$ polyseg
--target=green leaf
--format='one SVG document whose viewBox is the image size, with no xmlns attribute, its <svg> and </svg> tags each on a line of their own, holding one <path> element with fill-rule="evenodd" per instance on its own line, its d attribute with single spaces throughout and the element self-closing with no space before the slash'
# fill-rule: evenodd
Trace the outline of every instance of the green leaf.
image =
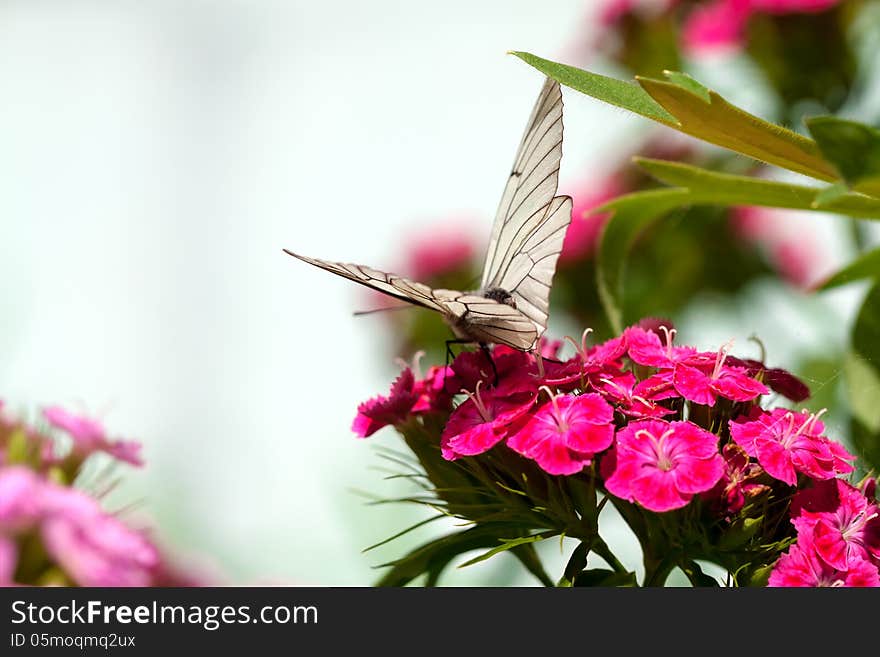
<svg viewBox="0 0 880 657">
<path fill-rule="evenodd" d="M 463 568 L 486 560 L 495 555 L 512 549 L 522 545 L 534 543 L 542 540 L 548 536 L 547 534 L 538 534 L 514 539 L 500 539 L 502 544 L 460 565 L 459 568 Z"/>
<path fill-rule="evenodd" d="M 826 202 L 821 208 L 816 206 L 816 198 L 825 190 L 817 188 L 751 177 L 721 173 L 682 163 L 636 157 L 634 161 L 656 179 L 669 185 L 686 188 L 691 192 L 690 204 L 729 205 L 750 205 L 837 213 L 863 219 L 880 219 L 880 201 L 860 194 L 846 193 Z"/>
<path fill-rule="evenodd" d="M 831 276 L 823 283 L 819 289 L 825 290 L 868 278 L 875 279 L 880 275 L 880 247 L 864 253 L 863 253 L 843 268 Z"/>
<path fill-rule="evenodd" d="M 834 164 L 841 176 L 853 189 L 880 198 L 880 131 L 864 124 L 831 116 L 810 118 L 806 122 L 809 129 L 826 159 Z"/>
<path fill-rule="evenodd" d="M 431 541 L 415 549 L 403 557 L 380 567 L 390 566 L 390 570 L 379 579 L 375 586 L 403 586 L 424 574 L 430 574 L 435 578 L 458 556 L 469 551 L 494 546 L 501 540 L 522 531 L 518 526 L 505 523 L 488 523 L 474 526 L 466 530 L 453 533 Z"/>
<path fill-rule="evenodd" d="M 624 323 L 624 314 L 622 304 L 626 259 L 638 236 L 652 223 L 674 209 L 687 205 L 691 194 L 683 189 L 662 189 L 645 191 L 622 196 L 604 205 L 595 211 L 613 213 L 603 228 L 596 260 L 598 292 L 602 304 L 614 332 L 622 332 Z"/>
<path fill-rule="evenodd" d="M 824 160 L 816 142 L 781 126 L 763 120 L 727 102 L 724 98 L 682 73 L 666 72 L 666 80 L 637 78 L 641 91 L 629 83 L 547 60 L 528 53 L 513 52 L 519 57 L 532 66 L 567 86 L 602 101 L 631 111 L 692 136 L 767 163 L 779 166 L 820 180 L 835 181 L 838 177 L 833 166 Z"/>
<path fill-rule="evenodd" d="M 576 576 L 574 580 L 573 586 L 580 587 L 637 587 L 636 573 L 632 572 L 617 572 L 607 569 L 589 569 L 583 571 Z"/>
<path fill-rule="evenodd" d="M 638 85 L 632 82 L 626 82 L 541 58 L 530 53 L 522 52 L 511 52 L 511 53 L 560 83 L 607 103 L 633 112 L 672 127 L 677 125 L 676 119 L 667 112 Z"/>
</svg>

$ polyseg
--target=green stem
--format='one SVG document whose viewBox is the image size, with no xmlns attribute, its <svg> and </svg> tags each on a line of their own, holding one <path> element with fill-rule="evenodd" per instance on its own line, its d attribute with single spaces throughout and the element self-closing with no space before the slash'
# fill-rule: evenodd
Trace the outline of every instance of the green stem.
<svg viewBox="0 0 880 657">
<path fill-rule="evenodd" d="M 597 537 L 593 546 L 593 551 L 598 555 L 602 557 L 615 572 L 622 573 L 630 572 L 625 565 L 620 561 L 605 542 L 603 539 Z"/>
</svg>

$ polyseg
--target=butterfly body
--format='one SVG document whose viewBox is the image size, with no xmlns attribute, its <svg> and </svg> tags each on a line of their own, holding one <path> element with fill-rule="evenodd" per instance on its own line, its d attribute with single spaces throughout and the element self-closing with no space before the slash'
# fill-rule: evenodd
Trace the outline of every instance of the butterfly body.
<svg viewBox="0 0 880 657">
<path fill-rule="evenodd" d="M 322 260 L 300 255 L 284 249 L 289 255 L 405 302 L 439 312 L 458 340 L 482 344 L 504 344 L 523 351 L 532 351 L 546 328 L 549 309 L 549 292 L 557 261 L 571 217 L 571 198 L 566 196 L 555 196 L 562 148 L 562 98 L 559 83 L 547 78 L 531 115 L 521 142 L 498 209 L 490 238 L 480 289 L 476 291 L 437 289 L 401 276 L 360 265 Z"/>
</svg>

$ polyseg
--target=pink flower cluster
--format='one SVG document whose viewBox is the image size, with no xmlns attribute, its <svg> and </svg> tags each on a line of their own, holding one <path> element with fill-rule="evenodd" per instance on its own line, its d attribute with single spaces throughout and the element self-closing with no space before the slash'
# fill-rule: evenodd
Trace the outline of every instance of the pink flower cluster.
<svg viewBox="0 0 880 657">
<path fill-rule="evenodd" d="M 834 483 L 849 486 L 838 477 L 852 472 L 854 456 L 826 436 L 820 415 L 780 408 L 762 409 L 761 399 L 773 391 L 794 401 L 801 401 L 810 393 L 804 384 L 784 370 L 729 356 L 729 344 L 712 353 L 674 344 L 675 329 L 656 321 L 651 329 L 635 325 L 609 341 L 588 347 L 584 337 L 571 358 L 558 359 L 561 344 L 544 342 L 534 355 L 499 346 L 489 351 L 462 352 L 448 367 L 432 367 L 425 378 L 407 366 L 387 394 L 361 404 L 352 428 L 361 437 L 391 424 L 406 432 L 406 424 L 434 415 L 446 420 L 438 442 L 443 458 L 450 460 L 494 455 L 494 450 L 508 450 L 534 462 L 550 476 L 594 476 L 609 495 L 651 512 L 668 512 L 688 506 L 696 499 L 718 519 L 727 523 L 753 501 L 775 489 L 789 501 L 793 492 L 813 484 L 813 491 Z M 866 502 L 857 511 L 847 497 L 849 508 L 826 511 L 838 519 L 833 525 L 840 540 L 857 540 L 841 518 L 859 518 L 874 527 L 877 505 Z M 876 568 L 876 541 L 858 538 L 868 551 L 852 553 Z M 794 518 L 800 537 L 807 522 L 820 526 L 806 509 Z M 847 563 L 817 551 L 829 566 L 840 569 Z M 779 561 L 782 573 L 793 556 Z M 809 539 L 798 540 L 801 551 Z"/>
<path fill-rule="evenodd" d="M 142 465 L 139 443 L 109 438 L 101 424 L 94 419 L 73 414 L 57 406 L 46 408 L 43 415 L 49 426 L 66 434 L 66 441 L 57 440 L 53 432 L 31 426 L 4 413 L 0 402 L 0 586 L 31 584 L 75 584 L 83 586 L 119 586 L 182 585 L 188 581 L 165 562 L 157 548 L 143 532 L 129 527 L 118 518 L 102 509 L 97 499 L 70 485 L 76 478 L 84 462 L 97 452 L 103 452 L 118 460 L 137 465 Z"/>
<path fill-rule="evenodd" d="M 838 478 L 817 482 L 812 488 L 801 490 L 796 494 L 792 504 L 792 522 L 797 531 L 797 540 L 779 560 L 770 576 L 769 585 L 791 587 L 845 586 L 880 587 L 878 571 L 880 564 L 880 512 L 875 497 L 875 480 L 869 479 L 861 490 Z"/>
</svg>

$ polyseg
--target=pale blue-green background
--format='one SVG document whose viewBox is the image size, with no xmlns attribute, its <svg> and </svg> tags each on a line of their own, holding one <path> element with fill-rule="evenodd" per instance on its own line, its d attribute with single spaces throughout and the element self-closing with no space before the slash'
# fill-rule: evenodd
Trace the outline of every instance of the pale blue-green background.
<svg viewBox="0 0 880 657">
<path fill-rule="evenodd" d="M 350 488 L 395 496 L 402 488 L 368 467 L 381 464 L 369 442 L 355 440 L 349 429 L 356 403 L 386 389 L 395 370 L 381 318 L 352 318 L 360 290 L 281 254 L 282 246 L 318 256 L 384 266 L 398 262 L 399 235 L 424 220 L 466 213 L 482 219 L 474 232 L 486 234 L 510 161 L 541 81 L 539 74 L 504 52 L 516 48 L 588 66 L 577 47 L 591 4 L 576 0 L 547 4 L 526 0 L 423 2 L 289 2 L 249 1 L 21 2 L 0 3 L 0 318 L 0 395 L 15 409 L 58 403 L 102 417 L 113 433 L 143 441 L 148 465 L 142 472 L 125 469 L 113 503 L 139 502 L 125 517 L 154 526 L 160 543 L 231 583 L 369 584 L 377 574 L 371 567 L 441 529 L 438 525 L 367 556 L 360 550 L 424 516 L 425 511 L 396 506 L 368 507 Z M 690 340 L 707 347 L 760 330 L 779 363 L 808 348 L 840 342 L 847 327 L 828 312 L 852 306 L 847 292 L 830 299 L 805 300 L 762 282 L 737 307 L 710 301 L 689 313 L 682 328 Z M 630 143 L 646 122 L 566 90 L 566 137 L 561 184 L 583 179 L 591 163 L 616 158 L 615 142 Z M 450 576 L 448 583 L 529 583 L 504 557 Z M 760 84 L 730 88 L 737 98 L 761 110 Z M 633 568 L 638 558 L 611 517 L 608 530 Z M 562 558 L 556 543 L 541 547 L 553 568 Z M 849 246 L 828 230 L 837 261 Z M 398 447 L 391 430 L 370 440 Z M 826 318 L 807 329 L 805 317 Z"/>
</svg>

